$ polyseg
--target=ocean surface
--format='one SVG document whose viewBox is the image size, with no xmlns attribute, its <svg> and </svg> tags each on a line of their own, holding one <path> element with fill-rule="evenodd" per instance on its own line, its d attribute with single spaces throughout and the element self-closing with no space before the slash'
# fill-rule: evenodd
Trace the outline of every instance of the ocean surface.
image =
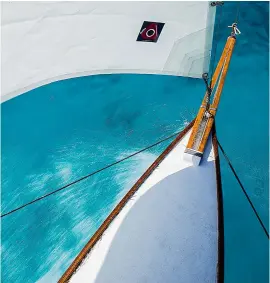
<svg viewBox="0 0 270 283">
<path fill-rule="evenodd" d="M 1 159 L 2 186 L 1 190 L 2 214 L 130 154 L 182 129 L 196 114 L 205 91 L 205 86 L 201 80 L 176 77 L 149 75 L 99 75 L 66 80 L 46 85 L 3 103 L 1 107 L 2 126 Z M 71 187 L 12 214 L 2 219 L 2 248 L 2 283 L 47 283 L 56 282 L 101 223 L 125 193 L 168 144 L 168 141 L 121 163 Z M 265 2 L 241 2 L 239 17 L 239 28 L 242 32 L 237 41 L 216 120 L 218 137 L 264 222 L 268 228 L 269 137 L 269 4 Z M 268 283 L 268 241 L 227 164 L 222 156 L 221 165 L 225 220 L 225 283 Z M 230 31 L 227 27 L 234 21 L 239 3 L 227 2 L 217 13 L 219 27 L 215 31 L 214 42 L 217 46 L 215 58 L 217 61 Z"/>
</svg>

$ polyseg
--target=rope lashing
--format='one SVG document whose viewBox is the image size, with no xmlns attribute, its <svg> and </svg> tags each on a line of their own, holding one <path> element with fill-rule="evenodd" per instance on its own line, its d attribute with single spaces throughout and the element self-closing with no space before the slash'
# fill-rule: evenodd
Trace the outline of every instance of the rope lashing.
<svg viewBox="0 0 270 283">
<path fill-rule="evenodd" d="M 212 93 L 212 90 L 209 83 L 208 82 L 208 74 L 206 73 L 205 72 L 202 76 L 204 82 L 205 82 L 207 94 L 206 101 L 205 100 L 206 104 L 206 111 L 208 111 L 210 106 L 210 97 Z"/>
</svg>

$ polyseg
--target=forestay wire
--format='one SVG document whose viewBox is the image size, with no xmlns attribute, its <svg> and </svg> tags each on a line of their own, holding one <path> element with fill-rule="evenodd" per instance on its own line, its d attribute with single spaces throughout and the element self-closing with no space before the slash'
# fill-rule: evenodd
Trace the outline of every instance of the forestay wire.
<svg viewBox="0 0 270 283">
<path fill-rule="evenodd" d="M 220 8 L 220 13 L 217 26 L 217 31 L 216 33 L 218 37 L 216 40 L 214 47 L 212 50 L 213 57 L 211 61 L 210 71 L 211 77 L 209 85 L 210 87 L 212 83 L 212 79 L 213 77 L 215 64 L 217 49 L 218 43 L 220 39 L 219 33 L 221 24 L 222 17 L 222 13 L 223 9 L 222 10 L 223 5 L 219 5 L 221 6 L 217 6 L 217 8 Z"/>
<path fill-rule="evenodd" d="M 217 9 L 220 9 L 220 14 L 219 12 L 218 19 L 217 28 L 215 31 L 217 38 L 214 46 L 212 49 L 212 53 L 213 57 L 211 61 L 210 71 L 211 77 L 210 81 L 209 86 L 211 86 L 213 77 L 215 64 L 217 49 L 218 44 L 221 36 L 219 35 L 220 31 L 221 24 L 223 12 L 223 5 L 219 5 L 218 4 Z M 241 1 L 238 1 L 236 10 L 236 14 L 234 24 L 238 24 L 239 23 L 240 9 Z"/>
<path fill-rule="evenodd" d="M 238 6 L 237 7 L 236 14 L 235 23 L 238 24 L 239 22 L 240 9 L 241 1 L 238 1 Z"/>
</svg>

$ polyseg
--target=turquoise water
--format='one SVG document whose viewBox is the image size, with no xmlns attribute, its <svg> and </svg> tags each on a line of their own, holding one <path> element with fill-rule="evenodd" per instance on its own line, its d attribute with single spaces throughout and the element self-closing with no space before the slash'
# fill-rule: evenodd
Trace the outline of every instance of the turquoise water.
<svg viewBox="0 0 270 283">
<path fill-rule="evenodd" d="M 2 193 L 1 200 L 3 213 L 115 161 L 179 130 L 195 116 L 205 89 L 201 80 L 153 75 L 100 75 L 66 80 L 41 87 L 2 104 Z M 116 203 L 166 146 L 166 142 L 46 199 L 2 219 L 2 282 L 56 282 Z M 268 224 L 268 188 L 269 124 L 268 120 L 269 102 L 268 98 L 269 86 L 269 3 L 244 2 L 241 6 L 239 27 L 242 33 L 238 39 L 217 116 L 217 130 L 219 139 L 234 165 L 264 222 Z M 225 211 L 225 283 L 268 283 L 268 242 L 226 163 L 222 158 L 221 164 Z M 222 34 L 216 31 L 215 38 L 218 42 L 217 59 L 220 54 L 229 31 L 226 27 L 235 19 L 235 3 L 229 2 L 223 8 L 221 20 Z"/>
</svg>

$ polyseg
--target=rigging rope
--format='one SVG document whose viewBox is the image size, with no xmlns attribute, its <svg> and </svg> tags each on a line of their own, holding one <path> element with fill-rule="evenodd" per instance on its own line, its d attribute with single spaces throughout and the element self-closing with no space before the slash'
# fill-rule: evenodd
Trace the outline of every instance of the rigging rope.
<svg viewBox="0 0 270 283">
<path fill-rule="evenodd" d="M 240 186 L 243 192 L 252 208 L 256 216 L 264 231 L 268 239 L 269 239 L 269 234 L 260 217 L 246 191 L 235 170 L 227 155 L 221 145 L 219 141 L 220 140 L 217 140 L 219 148 L 220 148 L 228 164 L 232 171 Z"/>
<path fill-rule="evenodd" d="M 217 41 L 216 39 L 216 44 L 214 46 L 212 54 L 213 54 L 213 60 L 211 60 L 211 64 L 210 68 L 211 72 L 211 78 L 209 86 L 210 85 L 211 87 L 214 70 L 215 60 L 216 59 L 217 47 L 220 40 L 220 37 L 218 37 Z M 235 20 L 234 22 L 236 25 L 237 26 L 239 22 L 240 9 L 241 1 L 239 1 L 237 5 Z M 219 19 L 217 27 L 217 37 L 218 35 L 218 31 L 219 33 L 222 17 L 223 8 L 222 10 L 223 5 L 219 5 L 216 7 L 220 7 L 220 15 L 218 17 Z M 240 32 L 238 29 L 239 33 L 237 34 L 240 34 Z"/>
<path fill-rule="evenodd" d="M 1 219 L 2 218 L 11 214 L 28 206 L 48 197 L 67 188 L 84 180 L 94 175 L 111 167 L 120 163 L 149 149 L 178 135 L 181 131 L 179 131 L 157 142 L 138 151 L 126 157 L 108 165 L 91 173 L 84 176 L 62 187 L 35 199 L 16 208 L 8 212 L 1 215 Z M 266 235 L 269 240 L 269 234 L 253 204 L 246 191 L 235 170 L 227 155 L 224 150 L 219 141 L 218 139 L 217 141 L 218 145 L 222 152 L 228 164 L 232 171 L 240 186 L 242 190 L 253 210 Z"/>
<path fill-rule="evenodd" d="M 241 1 L 238 1 L 238 5 L 236 13 L 235 23 L 238 24 L 239 22 L 238 23 L 239 19 L 240 11 L 240 7 Z"/>
<path fill-rule="evenodd" d="M 145 151 L 170 139 L 178 135 L 182 131 L 179 131 L 157 142 L 138 151 L 126 157 L 108 165 L 104 167 L 86 175 L 62 187 L 35 199 L 16 208 L 8 212 L 1 215 L 1 219 L 2 218 L 15 212 L 24 208 L 41 200 L 50 196 L 67 188 L 84 180 L 96 174 L 122 162 Z"/>
</svg>

